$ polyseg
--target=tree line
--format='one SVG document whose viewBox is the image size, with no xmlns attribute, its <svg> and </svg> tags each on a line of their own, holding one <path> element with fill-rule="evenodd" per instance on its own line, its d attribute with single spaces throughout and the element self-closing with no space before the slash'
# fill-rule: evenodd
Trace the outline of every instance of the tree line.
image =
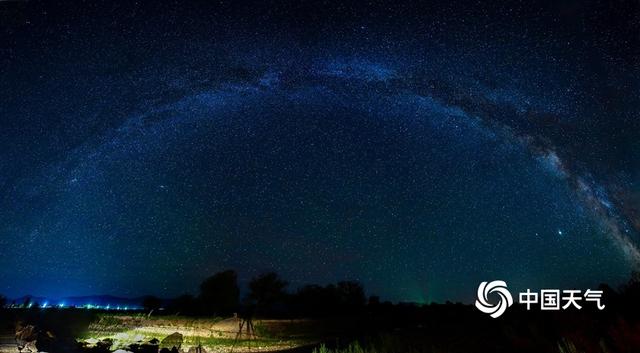
<svg viewBox="0 0 640 353">
<path fill-rule="evenodd" d="M 248 294 L 242 299 L 235 270 L 226 270 L 209 277 L 200 284 L 198 296 L 186 294 L 167 301 L 151 296 L 144 297 L 143 306 L 147 311 L 157 310 L 162 307 L 166 313 L 189 315 L 209 315 L 226 316 L 235 313 L 242 315 L 260 315 L 278 317 L 304 316 L 311 317 L 334 315 L 356 314 L 362 310 L 367 302 L 363 286 L 355 281 L 343 281 L 324 286 L 316 285 L 306 285 L 294 291 L 287 290 L 289 283 L 274 272 L 265 273 L 251 279 L 248 285 Z M 378 302 L 375 296 L 369 299 Z"/>
</svg>

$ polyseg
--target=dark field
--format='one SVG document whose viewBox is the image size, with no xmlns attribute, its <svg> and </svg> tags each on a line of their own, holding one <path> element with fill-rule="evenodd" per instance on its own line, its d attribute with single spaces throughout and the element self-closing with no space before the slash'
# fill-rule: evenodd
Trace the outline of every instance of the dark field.
<svg viewBox="0 0 640 353">
<path fill-rule="evenodd" d="M 284 318 L 276 319 L 254 318 L 255 335 L 250 337 L 245 334 L 237 336 L 240 318 L 210 318 L 169 315 L 153 315 L 149 317 L 147 313 L 113 313 L 71 309 L 23 309 L 4 311 L 2 315 L 2 332 L 5 338 L 18 326 L 35 325 L 37 340 L 36 345 L 39 351 L 55 352 L 112 352 L 118 349 L 133 352 L 165 352 L 172 351 L 195 352 L 198 345 L 208 352 L 290 351 L 295 352 L 445 352 L 449 353 L 466 352 L 640 352 L 640 326 L 637 319 L 637 307 L 620 311 L 616 303 L 623 303 L 619 297 L 618 302 L 609 300 L 610 310 L 600 311 L 570 311 L 550 312 L 528 311 L 515 307 L 497 320 L 478 312 L 473 306 L 456 304 L 416 306 L 412 305 L 368 305 L 357 315 L 304 319 Z M 179 343 L 166 338 L 176 332 L 180 334 Z M 16 348 L 11 350 L 5 347 L 5 352 L 17 352 Z"/>
</svg>

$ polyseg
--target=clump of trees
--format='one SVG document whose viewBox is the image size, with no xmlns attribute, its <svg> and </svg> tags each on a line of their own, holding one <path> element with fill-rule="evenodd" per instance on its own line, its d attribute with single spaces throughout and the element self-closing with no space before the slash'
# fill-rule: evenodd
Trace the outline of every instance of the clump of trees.
<svg viewBox="0 0 640 353">
<path fill-rule="evenodd" d="M 202 282 L 198 296 L 186 294 L 170 300 L 165 306 L 166 312 L 170 313 L 196 316 L 205 315 L 227 316 L 236 313 L 244 314 L 251 312 L 259 316 L 280 317 L 316 317 L 361 314 L 367 306 L 370 311 L 388 311 L 392 305 L 388 302 L 381 303 L 379 297 L 371 296 L 367 302 L 363 285 L 354 281 L 344 281 L 323 286 L 312 284 L 292 290 L 287 282 L 274 272 L 265 273 L 252 278 L 248 285 L 248 294 L 241 299 L 236 272 L 232 270 L 226 270 L 215 274 Z M 600 286 L 604 293 L 604 301 L 609 308 L 608 313 L 623 313 L 631 318 L 640 317 L 640 305 L 637 300 L 640 296 L 640 272 L 634 272 L 628 283 L 615 290 L 604 284 Z M 145 307 L 149 310 L 159 307 L 157 300 L 145 300 Z M 399 305 L 396 309 L 402 311 L 404 306 Z"/>
<path fill-rule="evenodd" d="M 187 294 L 175 298 L 167 305 L 166 310 L 170 313 L 189 315 L 212 315 L 225 316 L 235 313 L 249 313 L 264 316 L 282 317 L 305 316 L 319 316 L 353 314 L 360 312 L 364 307 L 366 302 L 365 293 L 362 285 L 354 281 L 344 281 L 325 286 L 309 285 L 300 288 L 295 291 L 288 291 L 288 282 L 284 280 L 275 272 L 264 273 L 253 278 L 248 285 L 248 292 L 245 298 L 241 300 L 236 271 L 228 270 L 217 273 L 204 280 L 200 286 L 200 291 L 198 297 Z M 146 309 L 150 310 L 154 309 L 157 302 L 147 298 L 144 305 Z"/>
<path fill-rule="evenodd" d="M 249 284 L 249 292 L 248 299 L 254 302 L 257 306 L 264 307 L 272 306 L 282 301 L 287 297 L 286 288 L 289 283 L 279 278 L 277 274 L 273 272 L 269 272 L 258 276 L 252 279 L 252 280 Z"/>
<path fill-rule="evenodd" d="M 227 270 L 218 273 L 204 280 L 200 286 L 200 298 L 203 312 L 218 315 L 225 315 L 234 312 L 238 306 L 240 295 L 240 290 L 237 281 L 237 275 L 235 271 L 231 270 Z"/>
<path fill-rule="evenodd" d="M 310 285 L 305 286 L 299 289 L 291 297 L 292 307 L 297 314 L 301 314 L 305 316 L 317 316 L 330 315 L 344 313 L 349 314 L 358 313 L 365 305 L 366 300 L 363 287 L 358 282 L 348 281 L 343 281 L 336 284 L 331 284 L 326 286 Z"/>
</svg>

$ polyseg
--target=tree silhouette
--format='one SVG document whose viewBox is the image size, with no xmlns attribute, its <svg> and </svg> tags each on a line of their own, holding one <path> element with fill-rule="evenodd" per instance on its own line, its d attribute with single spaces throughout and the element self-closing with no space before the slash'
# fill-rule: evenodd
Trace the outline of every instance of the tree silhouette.
<svg viewBox="0 0 640 353">
<path fill-rule="evenodd" d="M 268 273 L 262 274 L 252 279 L 249 285 L 249 293 L 248 298 L 254 301 L 259 308 L 263 308 L 268 307 L 277 302 L 284 300 L 286 294 L 285 289 L 289 283 L 279 278 L 279 276 L 274 272 L 270 272 Z"/>
<path fill-rule="evenodd" d="M 337 283 L 337 290 L 339 298 L 340 304 L 346 309 L 350 311 L 355 310 L 364 306 L 366 301 L 366 299 L 363 287 L 360 283 L 353 281 L 343 281 Z"/>
<path fill-rule="evenodd" d="M 331 285 L 324 287 L 317 285 L 305 285 L 297 290 L 297 291 L 293 298 L 293 302 L 299 315 L 312 316 L 324 316 L 332 314 L 337 310 L 337 302 L 335 294 L 335 286 Z"/>
<path fill-rule="evenodd" d="M 237 282 L 237 275 L 235 271 L 231 270 L 227 270 L 218 273 L 204 280 L 200 286 L 200 300 L 203 306 L 203 310 L 205 314 L 226 315 L 234 312 L 238 307 L 240 291 Z"/>
<path fill-rule="evenodd" d="M 364 308 L 366 301 L 363 287 L 358 282 L 350 281 L 343 281 L 336 284 L 330 284 L 324 287 L 316 285 L 307 285 L 300 288 L 293 297 L 292 301 L 298 314 L 309 316 L 319 316 L 353 314 L 358 312 Z"/>
<path fill-rule="evenodd" d="M 7 298 L 5 296 L 1 295 L 0 296 L 0 309 L 4 308 L 7 303 Z"/>
</svg>

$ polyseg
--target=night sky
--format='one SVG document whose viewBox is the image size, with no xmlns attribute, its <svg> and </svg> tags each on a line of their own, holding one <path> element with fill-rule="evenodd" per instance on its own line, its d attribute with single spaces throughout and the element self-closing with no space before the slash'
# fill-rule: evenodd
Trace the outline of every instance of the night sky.
<svg viewBox="0 0 640 353">
<path fill-rule="evenodd" d="M 237 269 L 241 285 L 260 272 L 275 270 L 293 287 L 349 279 L 361 281 L 368 292 L 393 301 L 470 301 L 480 281 L 503 279 L 513 288 L 593 288 L 603 281 L 617 287 L 640 265 L 638 242 L 640 231 L 640 15 L 638 2 L 564 2 L 560 5 L 532 2 L 434 2 L 418 5 L 400 2 L 222 2 L 195 4 L 117 4 L 111 1 L 56 5 L 30 1 L 0 3 L 0 293 L 13 297 L 28 294 L 56 297 L 95 294 L 172 296 L 195 291 L 201 280 L 222 269 Z"/>
</svg>

